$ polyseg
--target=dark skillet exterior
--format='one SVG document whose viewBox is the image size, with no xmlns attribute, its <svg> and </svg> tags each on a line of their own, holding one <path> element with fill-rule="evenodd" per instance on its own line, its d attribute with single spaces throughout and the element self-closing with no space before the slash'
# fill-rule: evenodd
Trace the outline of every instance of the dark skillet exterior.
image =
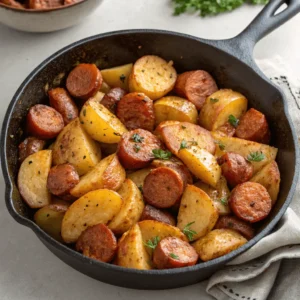
<svg viewBox="0 0 300 300">
<path fill-rule="evenodd" d="M 252 60 L 251 50 L 257 40 L 270 31 L 294 15 L 300 10 L 300 5 L 296 7 L 291 0 L 293 7 L 285 16 L 276 23 L 269 22 L 264 30 L 253 30 L 251 26 L 237 38 L 226 41 L 209 41 L 178 33 L 155 30 L 134 30 L 108 33 L 88 38 L 70 45 L 54 54 L 37 67 L 25 80 L 17 91 L 10 104 L 6 114 L 1 133 L 1 154 L 2 168 L 6 184 L 5 200 L 9 212 L 16 221 L 31 228 L 39 238 L 53 253 L 70 266 L 91 277 L 110 284 L 137 289 L 159 289 L 174 288 L 195 283 L 207 278 L 229 261 L 252 246 L 272 230 L 283 215 L 290 203 L 296 186 L 299 170 L 299 155 L 297 138 L 288 113 L 284 95 L 262 75 Z M 232 88 L 242 93 L 249 99 L 250 105 L 263 112 L 266 116 L 269 122 L 273 137 L 272 144 L 279 148 L 277 159 L 282 178 L 281 188 L 278 200 L 269 217 L 261 223 L 256 236 L 242 247 L 222 257 L 190 267 L 166 270 L 154 270 L 146 271 L 122 268 L 114 265 L 103 263 L 87 258 L 68 247 L 56 241 L 40 229 L 32 220 L 33 211 L 27 207 L 21 198 L 16 186 L 16 178 L 18 170 L 18 145 L 24 138 L 23 131 L 27 109 L 36 103 L 47 103 L 45 88 L 47 84 L 51 87 L 58 83 L 58 74 L 66 74 L 79 62 L 96 63 L 100 69 L 111 67 L 132 62 L 146 54 L 153 54 L 158 55 L 168 60 L 173 60 L 175 68 L 179 72 L 195 69 L 204 69 L 212 74 L 220 87 Z M 277 7 L 282 1 L 274 0 L 264 11 L 261 15 L 268 13 L 268 9 L 274 11 L 274 1 Z M 256 25 L 263 21 L 260 16 L 256 21 Z"/>
</svg>

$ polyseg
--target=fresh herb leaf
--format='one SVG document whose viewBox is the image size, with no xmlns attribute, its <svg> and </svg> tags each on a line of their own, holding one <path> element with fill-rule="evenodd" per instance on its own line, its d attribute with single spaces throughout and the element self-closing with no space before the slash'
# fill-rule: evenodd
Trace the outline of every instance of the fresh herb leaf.
<svg viewBox="0 0 300 300">
<path fill-rule="evenodd" d="M 132 140 L 137 143 L 142 143 L 144 139 L 144 137 L 142 137 L 138 134 L 136 133 L 131 136 L 131 140 Z"/>
<path fill-rule="evenodd" d="M 265 157 L 264 153 L 257 151 L 255 152 L 251 152 L 247 157 L 247 159 L 248 161 L 259 162 L 265 159 Z"/>
<path fill-rule="evenodd" d="M 187 237 L 189 241 L 192 241 L 194 236 L 195 234 L 196 236 L 197 232 L 193 230 L 190 229 L 190 226 L 196 222 L 194 221 L 189 223 L 184 227 L 183 232 Z"/>
<path fill-rule="evenodd" d="M 124 84 L 126 77 L 123 73 L 120 77 L 120 79 Z"/>
<path fill-rule="evenodd" d="M 158 236 L 154 237 L 152 240 L 150 239 L 145 243 L 143 244 L 147 247 L 153 250 L 155 249 L 158 244 L 160 240 L 160 237 Z"/>
<path fill-rule="evenodd" d="M 221 203 L 222 204 L 225 206 L 229 205 L 228 204 L 228 201 L 226 197 L 224 197 L 219 200 Z"/>
<path fill-rule="evenodd" d="M 187 142 L 184 140 L 183 139 L 180 145 L 180 149 L 184 149 L 187 148 Z"/>
<path fill-rule="evenodd" d="M 170 253 L 169 255 L 171 258 L 179 260 L 179 256 L 173 253 Z"/>
<path fill-rule="evenodd" d="M 238 119 L 234 116 L 233 115 L 229 115 L 228 120 L 228 121 L 232 126 L 236 128 L 238 126 L 239 120 L 240 119 Z"/>
<path fill-rule="evenodd" d="M 219 100 L 220 99 L 214 98 L 210 98 L 210 102 L 213 103 L 217 103 Z"/>
<path fill-rule="evenodd" d="M 225 145 L 220 141 L 215 141 L 215 142 L 218 146 L 220 150 L 224 150 L 225 149 Z"/>
<path fill-rule="evenodd" d="M 140 145 L 136 144 L 135 143 L 133 147 L 135 152 L 138 153 L 140 151 L 141 147 Z"/>
<path fill-rule="evenodd" d="M 166 160 L 169 160 L 167 159 L 171 158 L 172 154 L 171 152 L 166 150 L 167 151 L 165 151 L 161 149 L 153 149 L 152 152 L 155 158 Z"/>
</svg>

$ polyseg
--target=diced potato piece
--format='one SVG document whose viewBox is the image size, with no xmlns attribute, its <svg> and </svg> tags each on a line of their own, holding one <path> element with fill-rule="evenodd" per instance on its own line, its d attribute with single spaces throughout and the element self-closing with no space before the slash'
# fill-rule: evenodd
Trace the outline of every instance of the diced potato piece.
<svg viewBox="0 0 300 300">
<path fill-rule="evenodd" d="M 220 179 L 217 183 L 216 187 L 214 188 L 207 184 L 200 181 L 196 182 L 195 185 L 201 189 L 213 200 L 214 204 L 218 211 L 220 215 L 226 215 L 230 214 L 230 209 L 227 201 L 228 201 L 230 195 L 230 191 L 228 187 L 227 182 L 224 176 L 221 175 Z"/>
<path fill-rule="evenodd" d="M 227 152 L 233 152 L 239 154 L 244 157 L 247 158 L 250 153 L 258 152 L 262 152 L 265 157 L 262 161 L 251 161 L 253 168 L 253 174 L 255 174 L 267 164 L 274 160 L 275 160 L 278 150 L 278 149 L 267 145 L 254 142 L 233 137 L 229 137 L 221 136 L 215 133 L 212 133 L 214 139 L 217 144 L 222 145 L 222 147 L 218 147 L 215 155 L 216 157 L 220 157 Z"/>
<path fill-rule="evenodd" d="M 138 188 L 142 188 L 144 184 L 144 181 L 147 175 L 150 173 L 151 169 L 152 168 L 144 168 L 146 169 L 141 169 L 137 171 L 133 172 L 129 174 L 127 174 L 127 178 L 131 179 L 134 182 Z"/>
<path fill-rule="evenodd" d="M 63 240 L 67 243 L 72 243 L 76 242 L 79 237 L 84 230 L 89 226 L 100 224 L 98 223 L 106 224 L 113 219 L 115 215 L 119 213 L 122 203 L 122 199 L 120 195 L 113 191 L 106 189 L 99 189 L 88 193 L 74 202 L 69 208 L 66 213 L 63 219 L 61 232 Z"/>
<path fill-rule="evenodd" d="M 100 93 L 101 92 L 105 94 L 109 92 L 111 88 L 104 80 L 100 89 Z"/>
<path fill-rule="evenodd" d="M 129 88 L 130 92 L 140 92 L 144 93 L 153 100 L 159 99 L 165 95 L 169 92 L 174 88 L 177 77 L 176 70 L 172 67 L 173 62 L 168 62 L 161 58 L 157 56 L 152 55 L 148 55 L 142 57 L 136 61 L 133 67 L 131 74 L 129 78 Z"/>
<path fill-rule="evenodd" d="M 199 240 L 192 244 L 199 256 L 202 261 L 208 261 L 220 257 L 229 253 L 245 244 L 248 241 L 244 237 L 237 232 L 230 229 L 215 229 Z"/>
<path fill-rule="evenodd" d="M 177 221 L 177 227 L 184 232 L 185 228 L 196 232 L 190 236 L 189 240 L 194 241 L 204 236 L 213 229 L 218 219 L 219 215 L 217 210 L 213 202 L 209 196 L 202 190 L 192 185 L 187 185 L 182 197 L 178 214 Z"/>
<path fill-rule="evenodd" d="M 107 143 L 111 144 L 119 142 L 123 133 L 127 132 L 127 130 L 120 120 L 105 107 L 94 99 L 92 98 L 86 102 L 82 108 L 80 114 L 80 120 L 83 127 L 90 136 L 94 139 L 100 142 Z"/>
<path fill-rule="evenodd" d="M 18 177 L 18 188 L 21 195 L 26 203 L 32 208 L 40 208 L 50 204 L 51 196 L 47 188 L 47 179 L 49 171 L 51 167 L 52 161 L 52 150 L 41 150 L 27 157 L 22 163 L 19 170 Z"/>
<path fill-rule="evenodd" d="M 144 246 L 141 232 L 139 227 L 136 223 L 128 232 L 124 233 L 118 244 L 117 261 L 117 265 L 127 268 L 132 268 L 136 269 L 147 270 L 151 269 L 151 257 L 147 252 Z"/>
<path fill-rule="evenodd" d="M 202 181 L 212 186 L 212 187 L 216 187 L 221 175 L 221 169 L 217 162 L 216 158 L 211 154 L 207 150 L 201 149 L 197 146 L 192 146 L 189 148 L 184 148 L 179 151 L 178 156 L 184 163 L 193 174 Z"/>
<path fill-rule="evenodd" d="M 129 179 L 126 179 L 122 186 L 118 191 L 123 200 L 122 206 L 120 211 L 108 225 L 109 228 L 116 234 L 121 234 L 125 232 L 130 229 L 133 225 L 137 223 L 140 218 L 144 208 L 144 203 L 142 197 L 142 195 L 140 191 L 133 181 Z"/>
<path fill-rule="evenodd" d="M 91 99 L 90 97 L 91 101 L 95 101 L 100 103 L 102 99 L 105 95 L 105 93 L 100 91 L 98 91 Z"/>
<path fill-rule="evenodd" d="M 277 163 L 274 161 L 272 161 L 264 167 L 254 176 L 250 179 L 250 181 L 259 183 L 264 186 L 267 190 L 272 200 L 272 206 L 276 203 L 279 191 L 281 178 L 280 179 L 280 174 Z"/>
<path fill-rule="evenodd" d="M 101 70 L 101 73 L 104 81 L 111 87 L 119 87 L 124 89 L 127 91 L 129 90 L 128 83 L 129 77 L 132 71 L 133 64 L 132 63 L 124 65 L 115 67 L 107 69 Z"/>
<path fill-rule="evenodd" d="M 156 124 L 157 125 L 164 121 L 170 120 L 174 120 L 184 122 L 188 122 L 196 124 L 197 123 L 198 113 L 196 108 L 194 104 L 183 98 L 178 97 L 174 96 L 168 96 L 162 98 L 158 100 L 154 103 L 154 108 Z"/>
<path fill-rule="evenodd" d="M 230 115 L 232 115 L 238 118 L 246 112 L 248 102 L 246 98 L 241 94 L 232 90 L 228 89 L 222 89 L 210 95 L 207 99 L 205 103 L 200 112 L 199 117 L 199 124 L 208 130 L 215 131 L 227 122 Z"/>
<path fill-rule="evenodd" d="M 64 128 L 57 138 L 53 147 L 53 165 L 56 165 L 66 163 L 71 163 L 76 169 L 80 176 L 86 173 L 98 163 L 101 159 L 101 151 L 99 145 L 94 141 L 91 138 L 83 129 L 80 123 L 79 118 L 77 118 L 66 126 Z"/>
<path fill-rule="evenodd" d="M 154 238 L 159 237 L 160 240 L 164 239 L 162 238 L 173 236 L 171 237 L 176 237 L 184 241 L 188 241 L 187 237 L 180 231 L 180 229 L 174 226 L 164 223 L 152 220 L 146 220 L 138 223 L 140 229 L 142 234 L 143 243 L 146 244 L 149 240 L 153 241 Z M 152 249 L 148 247 L 146 247 L 147 252 L 151 255 L 152 253 Z"/>
<path fill-rule="evenodd" d="M 79 182 L 70 192 L 72 196 L 78 198 L 91 191 L 99 189 L 103 189 L 118 190 L 121 186 L 126 178 L 126 174 L 125 170 L 120 163 L 118 158 L 116 154 L 112 154 L 99 162 L 92 170 L 81 177 Z"/>
</svg>

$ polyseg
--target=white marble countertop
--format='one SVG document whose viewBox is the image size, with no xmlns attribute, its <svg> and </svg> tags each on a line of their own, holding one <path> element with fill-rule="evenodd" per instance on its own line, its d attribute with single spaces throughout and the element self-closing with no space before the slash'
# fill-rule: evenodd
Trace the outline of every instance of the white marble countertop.
<svg viewBox="0 0 300 300">
<path fill-rule="evenodd" d="M 172 17 L 172 9 L 169 0 L 105 0 L 103 4 L 94 12 L 92 16 L 76 27 L 58 32 L 45 34 L 31 34 L 14 31 L 0 24 L 0 54 L 1 70 L 0 74 L 1 102 L 0 120 L 2 124 L 6 108 L 17 88 L 28 74 L 42 61 L 54 52 L 75 41 L 99 33 L 123 29 L 142 28 L 151 28 L 172 30 L 212 39 L 228 38 L 234 36 L 247 26 L 262 7 L 245 6 L 232 13 L 213 18 L 202 19 L 196 16 L 188 15 L 177 17 Z M 31 230 L 16 223 L 7 212 L 4 202 L 4 180 L 0 174 L 0 190 L 2 197 L 0 204 L 0 300 L 70 299 L 74 300 L 91 299 L 137 299 L 142 300 L 156 298 L 168 300 L 185 299 L 213 299 L 205 294 L 205 282 L 192 286 L 174 290 L 156 291 L 139 291 L 115 287 L 94 280 L 74 270 L 62 262 L 46 249 Z M 300 14 L 258 43 L 255 52 L 255 58 L 264 58 L 277 54 L 283 57 L 288 65 L 293 68 L 296 76 L 300 76 Z M 299 299 L 300 289 L 297 283 L 300 276 L 299 263 L 294 268 L 296 261 L 283 264 L 270 299 Z M 288 292 L 282 288 L 288 282 L 291 287 Z"/>
</svg>

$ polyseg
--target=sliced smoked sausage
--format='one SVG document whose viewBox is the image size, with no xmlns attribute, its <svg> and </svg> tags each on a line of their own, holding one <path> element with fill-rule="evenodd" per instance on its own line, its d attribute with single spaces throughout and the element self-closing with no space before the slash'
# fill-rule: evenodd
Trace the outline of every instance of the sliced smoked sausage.
<svg viewBox="0 0 300 300">
<path fill-rule="evenodd" d="M 117 105 L 118 103 L 121 99 L 123 97 L 126 95 L 126 91 L 121 88 L 117 87 L 116 88 L 112 88 L 107 94 L 105 94 L 100 103 L 108 109 L 114 114 L 115 114 Z"/>
<path fill-rule="evenodd" d="M 253 238 L 255 233 L 254 228 L 248 223 L 242 220 L 241 220 L 234 216 L 221 216 L 218 220 L 214 228 L 217 229 L 231 229 L 236 231 L 243 235 L 245 238 L 249 240 Z"/>
<path fill-rule="evenodd" d="M 218 90 L 218 88 L 215 81 L 210 74 L 205 71 L 201 70 L 191 71 L 183 73 L 177 77 L 177 80 L 175 86 L 175 92 L 180 96 L 186 98 L 195 105 L 198 110 L 202 108 L 207 97 L 209 96 Z"/>
<path fill-rule="evenodd" d="M 221 167 L 223 176 L 225 177 L 228 183 L 231 187 L 235 187 L 236 185 L 247 181 L 252 177 L 253 173 L 253 167 L 245 158 L 240 155 L 236 153 L 230 152 L 229 152 L 221 156 L 218 160 L 218 162 Z"/>
<path fill-rule="evenodd" d="M 15 0 L 0 0 L 0 3 L 7 4 L 5 5 L 11 6 L 17 8 L 25 9 L 24 8 L 24 6 L 22 4 Z"/>
<path fill-rule="evenodd" d="M 257 142 L 261 143 L 268 144 L 270 140 L 270 132 L 267 120 L 266 119 L 265 115 L 258 111 L 252 108 L 251 108 L 242 116 L 236 129 L 236 136 L 239 138 Z"/>
<path fill-rule="evenodd" d="M 77 241 L 76 246 L 76 250 L 83 253 L 83 255 L 87 256 L 94 259 L 104 262 L 111 262 L 116 254 L 117 248 L 117 240 L 113 233 L 106 225 L 102 224 L 98 224 L 93 226 L 89 227 L 84 231 L 82 233 Z"/>
<path fill-rule="evenodd" d="M 45 145 L 45 141 L 38 139 L 34 137 L 27 137 L 23 142 L 19 144 L 18 149 L 19 147 L 19 161 L 22 162 L 30 155 L 35 153 L 43 149 Z"/>
<path fill-rule="evenodd" d="M 171 225 L 175 226 L 176 224 L 175 218 L 172 215 L 172 214 L 167 211 L 164 210 L 160 210 L 148 204 L 144 207 L 144 209 L 140 218 L 140 221 L 147 220 L 153 220 L 165 223 Z"/>
<path fill-rule="evenodd" d="M 184 188 L 184 184 L 182 179 L 180 175 L 174 170 L 170 168 L 166 167 L 161 167 L 151 170 L 144 180 L 143 191 L 144 200 L 151 205 L 157 208 L 169 208 L 175 205 L 180 199 L 182 195 Z"/>
<path fill-rule="evenodd" d="M 155 118 L 153 105 L 153 101 L 148 97 L 142 93 L 133 92 L 135 93 L 130 93 L 124 96 L 118 103 L 116 113 L 117 116 L 126 127 L 129 130 L 133 130 L 139 128 L 144 129 L 150 131 L 154 131 L 155 122 Z"/>
<path fill-rule="evenodd" d="M 66 125 L 73 120 L 78 117 L 78 109 L 76 105 L 68 93 L 64 88 L 57 88 L 53 89 L 48 92 L 50 105 L 52 107 L 56 110 L 62 115 L 64 122 L 65 126 Z"/>
<path fill-rule="evenodd" d="M 93 64 L 80 64 L 74 68 L 69 74 L 66 81 L 66 85 L 67 89 L 72 96 L 85 100 L 93 96 L 101 87 L 103 80 L 101 73 L 97 66 Z"/>
<path fill-rule="evenodd" d="M 236 131 L 235 127 L 233 126 L 228 122 L 225 123 L 225 124 L 219 127 L 216 131 L 219 135 L 223 136 L 227 136 L 232 137 L 235 135 L 235 131 Z"/>
<path fill-rule="evenodd" d="M 52 167 L 49 172 L 47 180 L 47 187 L 50 192 L 54 195 L 61 197 L 65 200 L 73 200 L 73 197 L 71 197 L 70 193 L 69 193 L 71 189 L 77 185 L 79 181 L 79 176 L 74 166 L 68 163 L 64 164 L 63 164 Z"/>
<path fill-rule="evenodd" d="M 64 4 L 63 0 L 28 0 L 28 8 L 33 9 L 45 9 L 57 7 L 61 6 Z"/>
<path fill-rule="evenodd" d="M 252 223 L 257 222 L 267 217 L 271 210 L 272 205 L 272 201 L 265 187 L 258 183 L 250 182 L 246 182 L 236 186 L 232 191 L 229 200 L 229 204 L 231 209 L 237 217 L 245 221 Z"/>
<path fill-rule="evenodd" d="M 53 108 L 42 104 L 38 104 L 31 107 L 27 115 L 27 132 L 32 135 L 40 139 L 51 139 L 56 137 L 64 127 L 64 123 L 62 115 Z"/>
<path fill-rule="evenodd" d="M 159 242 L 155 249 L 153 253 L 153 262 L 157 269 L 180 268 L 180 267 L 191 266 L 196 264 L 198 260 L 198 255 L 193 247 L 187 242 L 181 240 L 181 239 L 174 237 L 166 237 Z"/>
<path fill-rule="evenodd" d="M 161 149 L 162 145 L 161 141 L 154 135 L 148 131 L 141 129 L 136 129 L 123 134 L 118 146 L 117 154 L 120 161 L 123 166 L 128 169 L 137 169 L 145 167 L 151 162 L 154 158 L 152 150 L 157 149 Z"/>
</svg>

